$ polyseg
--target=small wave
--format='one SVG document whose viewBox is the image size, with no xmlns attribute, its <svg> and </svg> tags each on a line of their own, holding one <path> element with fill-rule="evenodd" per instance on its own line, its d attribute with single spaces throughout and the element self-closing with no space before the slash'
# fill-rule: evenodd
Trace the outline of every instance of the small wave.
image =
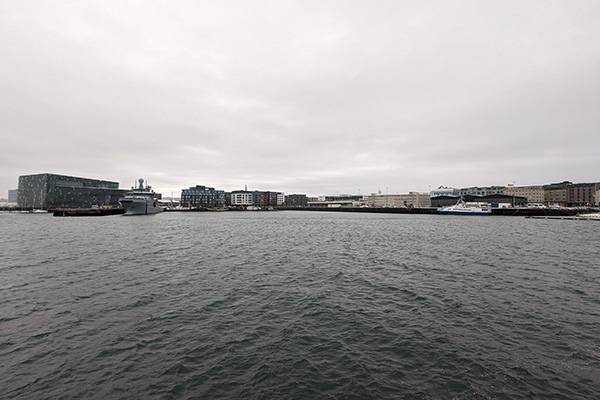
<svg viewBox="0 0 600 400">
<path fill-rule="evenodd" d="M 163 375 L 177 375 L 188 374 L 193 371 L 192 370 L 181 363 L 175 363 L 177 364 L 171 366 L 165 370 L 162 374 Z"/>
</svg>

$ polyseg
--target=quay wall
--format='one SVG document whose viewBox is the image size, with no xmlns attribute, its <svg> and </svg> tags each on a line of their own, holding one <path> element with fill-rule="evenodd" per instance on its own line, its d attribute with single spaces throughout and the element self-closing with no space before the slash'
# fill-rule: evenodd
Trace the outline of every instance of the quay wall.
<svg viewBox="0 0 600 400">
<path fill-rule="evenodd" d="M 550 208 L 496 208 L 492 209 L 492 216 L 550 217 L 566 217 L 584 213 L 598 212 L 598 208 L 558 208 L 554 209 Z M 328 207 L 284 207 L 276 207 L 274 210 L 325 212 L 344 212 L 367 213 L 390 214 L 438 214 L 436 208 L 371 208 L 349 207 L 328 208 Z M 123 208 L 115 208 L 89 209 L 61 209 L 53 210 L 53 216 L 100 216 L 120 214 L 124 213 Z M 195 212 L 202 211 L 206 212 L 237 211 L 243 210 L 232 208 L 220 208 L 216 209 L 164 210 L 173 212 L 178 211 Z"/>
<path fill-rule="evenodd" d="M 110 207 L 112 208 L 107 208 L 93 209 L 89 208 L 69 209 L 57 209 L 53 211 L 53 216 L 61 216 L 59 217 L 70 216 L 74 217 L 81 216 L 100 216 L 117 215 L 124 214 L 124 209 L 116 207 Z"/>
<path fill-rule="evenodd" d="M 437 214 L 437 208 L 391 208 L 393 207 L 385 208 L 371 208 L 349 207 L 339 207 L 335 208 L 323 207 L 278 207 L 277 210 L 309 211 L 326 212 L 348 212 L 371 213 L 405 214 Z"/>
<path fill-rule="evenodd" d="M 373 213 L 406 214 L 437 214 L 437 208 L 370 208 L 348 207 L 329 208 L 325 207 L 278 207 L 278 210 L 316 211 L 333 212 L 350 212 Z M 598 211 L 596 209 L 575 209 L 559 208 L 555 209 L 547 208 L 492 208 L 492 215 L 499 216 L 573 216 L 581 213 Z"/>
</svg>

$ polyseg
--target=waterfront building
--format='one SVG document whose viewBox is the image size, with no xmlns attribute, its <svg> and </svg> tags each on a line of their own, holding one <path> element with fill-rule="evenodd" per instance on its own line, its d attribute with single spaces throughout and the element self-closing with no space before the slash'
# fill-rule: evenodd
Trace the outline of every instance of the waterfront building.
<svg viewBox="0 0 600 400">
<path fill-rule="evenodd" d="M 308 204 L 308 199 L 307 195 L 303 194 L 291 194 L 285 196 L 285 206 L 292 207 L 306 207 Z"/>
<path fill-rule="evenodd" d="M 16 190 L 8 190 L 8 202 L 11 203 L 17 203 L 18 199 L 18 189 L 14 189 Z"/>
<path fill-rule="evenodd" d="M 225 191 L 221 190 L 216 190 L 213 188 L 199 185 L 186 189 L 182 189 L 180 204 L 186 207 L 224 207 L 226 204 L 226 200 Z"/>
<path fill-rule="evenodd" d="M 312 198 L 312 201 L 308 201 L 307 204 L 308 207 L 336 208 L 359 207 L 363 204 L 352 200 L 340 200 L 326 201 L 320 196 L 316 198 Z"/>
<path fill-rule="evenodd" d="M 460 190 L 455 188 L 441 186 L 436 189 L 430 191 L 430 197 L 445 196 L 460 196 Z"/>
<path fill-rule="evenodd" d="M 564 181 L 560 183 L 554 183 L 543 186 L 545 194 L 544 202 L 549 205 L 553 204 L 557 204 L 566 205 L 568 198 L 568 187 L 573 183 L 568 181 Z"/>
<path fill-rule="evenodd" d="M 254 192 L 239 190 L 241 191 L 235 191 L 231 192 L 230 202 L 229 204 L 233 206 L 253 206 L 259 203 L 259 200 L 255 200 Z"/>
<path fill-rule="evenodd" d="M 567 189 L 567 204 L 570 206 L 590 206 L 596 204 L 596 193 L 600 188 L 600 183 L 578 183 L 569 185 Z"/>
<path fill-rule="evenodd" d="M 360 195 L 341 194 L 341 195 L 322 196 L 323 201 L 329 202 L 338 201 L 348 201 L 361 202 L 364 200 L 364 196 Z"/>
<path fill-rule="evenodd" d="M 600 182 L 590 183 L 573 183 L 569 181 L 562 181 L 564 182 L 544 185 L 545 197 L 545 202 L 548 204 L 559 204 L 569 206 L 581 206 L 592 205 L 598 203 L 597 193 L 600 189 Z"/>
<path fill-rule="evenodd" d="M 386 194 L 374 193 L 369 196 L 365 196 L 366 204 L 371 207 L 415 207 L 426 208 L 431 207 L 431 199 L 428 193 L 410 192 L 407 194 Z"/>
<path fill-rule="evenodd" d="M 545 193 L 543 185 L 537 185 L 517 186 L 510 184 L 505 187 L 504 192 L 505 195 L 524 197 L 526 198 L 528 203 L 532 203 L 541 204 L 545 202 Z"/>
<path fill-rule="evenodd" d="M 285 200 L 284 192 L 256 191 L 240 190 L 238 191 L 232 191 L 228 197 L 230 205 L 236 207 L 274 207 L 283 205 Z"/>
<path fill-rule="evenodd" d="M 264 192 L 261 192 L 260 196 L 260 200 L 259 207 L 269 207 L 282 206 L 285 202 L 285 198 L 284 193 L 280 192 L 275 192 L 268 191 Z"/>
<path fill-rule="evenodd" d="M 118 200 L 129 191 L 119 189 L 119 183 L 110 181 L 44 173 L 39 174 L 19 176 L 19 181 L 17 201 L 19 209 L 45 209 L 68 208 L 88 208 L 94 206 L 119 206 Z"/>
<path fill-rule="evenodd" d="M 504 194 L 505 186 L 488 186 L 486 187 L 475 187 L 461 188 L 459 191 L 459 196 L 465 196 L 469 195 L 476 196 L 484 196 L 500 194 Z"/>
<path fill-rule="evenodd" d="M 360 207 L 365 205 L 364 196 L 358 195 L 343 194 L 341 195 L 332 195 L 328 196 L 324 195 L 319 196 L 316 198 L 311 198 L 307 199 L 307 205 L 310 207 L 327 207 L 331 208 L 350 207 Z"/>
</svg>

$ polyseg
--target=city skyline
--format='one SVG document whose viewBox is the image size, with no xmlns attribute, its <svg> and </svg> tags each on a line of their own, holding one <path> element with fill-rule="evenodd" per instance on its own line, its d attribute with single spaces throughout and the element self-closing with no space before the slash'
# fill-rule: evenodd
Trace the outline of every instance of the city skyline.
<svg viewBox="0 0 600 400">
<path fill-rule="evenodd" d="M 0 197 L 17 188 L 19 175 L 52 173 L 117 181 L 125 189 L 142 177 L 166 197 L 192 185 L 210 185 L 229 191 L 244 188 L 313 195 L 426 192 L 441 185 L 456 187 L 547 184 L 564 181 L 595 182 L 600 165 L 600 95 L 600 46 L 600 3 L 586 0 L 575 3 L 562 1 L 485 3 L 434 1 L 406 3 L 315 2 L 188 2 L 169 4 L 154 1 L 109 3 L 68 1 L 59 3 L 6 2 L 0 5 L 1 97 L 0 118 Z"/>
<path fill-rule="evenodd" d="M 471 189 L 482 189 L 487 192 L 490 188 L 494 193 L 496 188 L 508 189 L 512 187 L 519 188 L 530 188 L 558 185 L 567 183 L 576 186 L 588 184 L 600 184 L 600 180 L 596 179 L 588 182 L 579 182 L 570 180 L 558 181 L 536 184 L 518 184 L 514 181 L 504 185 L 477 185 L 461 187 L 449 186 L 441 185 L 437 187 L 429 187 L 427 191 L 408 190 L 404 192 L 394 191 L 390 191 L 388 186 L 383 190 L 379 189 L 375 191 L 367 193 L 355 192 L 328 192 L 316 194 L 304 193 L 297 191 L 286 192 L 275 188 L 249 188 L 246 184 L 244 188 L 225 189 L 217 185 L 197 184 L 193 184 L 178 190 L 169 191 L 168 193 L 156 191 L 164 198 L 173 198 L 181 196 L 182 191 L 199 187 L 203 188 L 207 187 L 214 190 L 218 190 L 229 193 L 236 192 L 278 192 L 286 195 L 301 194 L 313 198 L 325 196 L 331 197 L 340 196 L 356 196 L 385 195 L 397 195 L 413 193 L 426 194 L 431 195 L 431 193 L 442 192 L 449 190 L 459 191 L 470 190 L 470 194 L 474 193 Z M 120 182 L 112 181 L 95 177 L 84 177 L 78 174 L 66 177 L 84 180 L 95 179 L 106 182 L 115 182 L 120 190 L 128 190 Z M 65 176 L 60 174 L 46 173 L 30 174 L 34 176 L 43 175 Z M 136 180 L 136 184 L 131 186 L 131 190 L 139 184 L 139 180 Z M 144 185 L 149 185 L 149 182 L 144 181 Z M 4 198 L 0 195 L 0 199 Z"/>
</svg>

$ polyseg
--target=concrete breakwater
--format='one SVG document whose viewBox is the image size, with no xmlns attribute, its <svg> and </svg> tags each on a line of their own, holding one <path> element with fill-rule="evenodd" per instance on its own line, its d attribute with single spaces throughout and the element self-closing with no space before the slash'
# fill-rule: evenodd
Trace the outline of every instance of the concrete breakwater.
<svg viewBox="0 0 600 400">
<path fill-rule="evenodd" d="M 69 209 L 57 209 L 53 211 L 53 216 L 102 216 L 113 215 L 124 214 L 124 210 L 122 208 L 112 207 L 110 208 L 89 208 L 81 209 L 83 208 Z"/>
<path fill-rule="evenodd" d="M 385 207 L 381 208 L 359 207 L 279 207 L 272 209 L 275 211 L 279 210 L 298 211 L 329 212 L 348 212 L 363 213 L 396 214 L 437 214 L 437 208 L 403 208 Z M 566 217 L 584 213 L 597 212 L 599 209 L 590 208 L 497 208 L 492 209 L 492 215 L 500 216 L 545 217 Z M 75 209 L 58 209 L 53 212 L 53 216 L 101 216 L 123 214 L 124 210 L 121 208 L 79 208 Z M 192 209 L 166 209 L 165 211 L 203 212 L 246 211 L 240 208 L 196 208 Z M 265 209 L 260 211 L 269 211 Z"/>
<path fill-rule="evenodd" d="M 330 212 L 349 212 L 372 213 L 407 214 L 437 214 L 437 208 L 401 208 L 385 207 L 381 208 L 359 207 L 339 207 L 335 208 L 323 207 L 279 207 L 279 210 L 319 211 Z M 559 208 L 492 208 L 492 215 L 509 216 L 573 216 L 581 213 L 598 211 L 591 208 L 585 209 Z"/>
<path fill-rule="evenodd" d="M 308 211 L 325 212 L 349 212 L 372 213 L 408 214 L 437 214 L 437 208 L 401 208 L 385 207 L 381 208 L 361 207 L 278 207 L 278 210 Z"/>
<path fill-rule="evenodd" d="M 533 216 L 574 216 L 581 213 L 588 212 L 593 212 L 593 209 L 586 209 L 564 208 L 499 208 L 495 209 L 492 209 L 492 215 L 519 216 L 524 216 L 528 217 Z"/>
</svg>

